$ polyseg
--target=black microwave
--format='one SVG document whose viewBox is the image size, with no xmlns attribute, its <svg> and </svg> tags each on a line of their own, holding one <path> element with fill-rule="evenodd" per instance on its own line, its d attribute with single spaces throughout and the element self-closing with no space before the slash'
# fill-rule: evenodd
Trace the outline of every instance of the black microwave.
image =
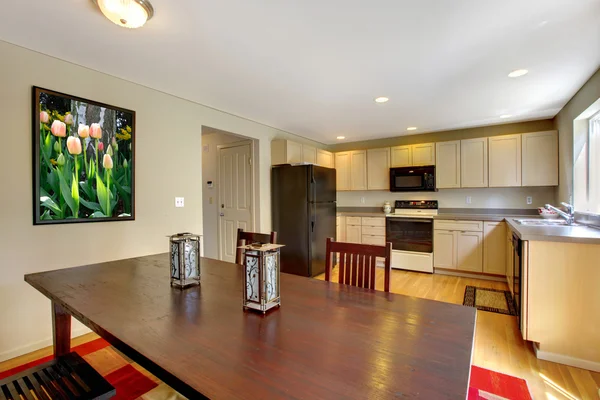
<svg viewBox="0 0 600 400">
<path fill-rule="evenodd" d="M 435 166 L 420 166 L 418 167 L 404 167 L 390 168 L 390 191 L 393 192 L 430 191 L 436 191 L 435 176 Z"/>
</svg>

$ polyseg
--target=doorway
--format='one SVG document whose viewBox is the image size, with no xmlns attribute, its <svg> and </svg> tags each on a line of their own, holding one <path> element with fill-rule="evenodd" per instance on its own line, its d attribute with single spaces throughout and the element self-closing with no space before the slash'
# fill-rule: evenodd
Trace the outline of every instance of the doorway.
<svg viewBox="0 0 600 400">
<path fill-rule="evenodd" d="M 235 252 L 238 228 L 255 232 L 259 216 L 257 183 L 258 185 L 258 164 L 254 159 L 258 157 L 258 141 L 235 134 L 208 127 L 202 127 L 202 181 L 203 187 L 202 200 L 204 256 L 231 262 L 235 262 Z"/>
</svg>

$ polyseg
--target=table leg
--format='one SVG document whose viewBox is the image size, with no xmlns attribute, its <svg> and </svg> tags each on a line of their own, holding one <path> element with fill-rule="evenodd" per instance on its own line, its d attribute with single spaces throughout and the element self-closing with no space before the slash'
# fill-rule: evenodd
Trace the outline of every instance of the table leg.
<svg viewBox="0 0 600 400">
<path fill-rule="evenodd" d="M 63 307 L 53 301 L 52 304 L 53 342 L 54 350 L 54 356 L 57 357 L 66 354 L 70 352 L 71 330 L 71 316 Z"/>
</svg>

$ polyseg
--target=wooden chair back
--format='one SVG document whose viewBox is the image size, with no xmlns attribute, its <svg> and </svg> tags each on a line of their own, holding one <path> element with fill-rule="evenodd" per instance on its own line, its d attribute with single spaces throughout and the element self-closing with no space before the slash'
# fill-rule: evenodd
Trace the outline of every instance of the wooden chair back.
<svg viewBox="0 0 600 400">
<path fill-rule="evenodd" d="M 392 246 L 389 242 L 384 246 L 369 245 L 339 242 L 335 242 L 332 238 L 327 238 L 326 251 L 327 258 L 326 263 L 325 280 L 330 282 L 333 262 L 332 259 L 339 252 L 339 283 L 365 288 L 369 288 L 375 290 L 375 278 L 376 258 L 380 257 L 385 259 L 384 273 L 385 271 L 384 288 L 385 292 L 390 292 L 391 256 Z"/>
<path fill-rule="evenodd" d="M 267 244 L 277 244 L 277 232 L 272 232 L 268 234 L 249 232 L 244 231 L 242 228 L 238 228 L 237 235 L 237 247 L 244 246 L 248 244 L 256 243 Z M 238 264 L 243 265 L 244 261 L 243 250 L 238 248 L 236 250 L 236 256 L 235 263 Z"/>
</svg>

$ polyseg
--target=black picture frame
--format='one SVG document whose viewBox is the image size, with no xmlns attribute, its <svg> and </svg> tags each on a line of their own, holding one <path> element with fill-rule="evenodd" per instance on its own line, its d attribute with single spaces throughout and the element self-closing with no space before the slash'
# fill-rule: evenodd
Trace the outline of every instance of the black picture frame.
<svg viewBox="0 0 600 400">
<path fill-rule="evenodd" d="M 135 221 L 135 175 L 136 111 L 38 87 L 32 86 L 32 190 L 33 224 L 38 225 L 96 222 Z M 59 124 L 53 125 L 56 120 L 63 122 Z M 79 130 L 80 123 L 84 126 Z M 86 134 L 85 126 L 89 127 Z"/>
</svg>

